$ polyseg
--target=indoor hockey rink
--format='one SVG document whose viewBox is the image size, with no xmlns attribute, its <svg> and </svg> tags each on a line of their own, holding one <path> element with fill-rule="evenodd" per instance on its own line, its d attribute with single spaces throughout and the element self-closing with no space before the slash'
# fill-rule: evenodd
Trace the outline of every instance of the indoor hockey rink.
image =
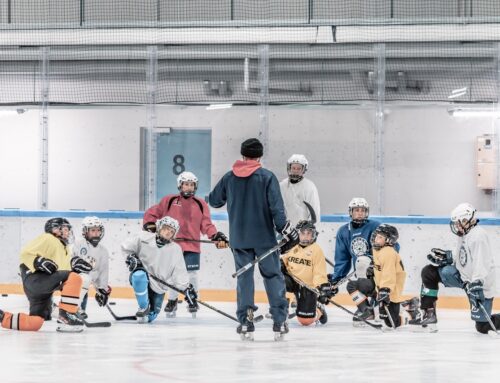
<svg viewBox="0 0 500 383">
<path fill-rule="evenodd" d="M 12 313 L 30 312 L 19 273 L 21 249 L 44 232 L 45 221 L 60 216 L 71 222 L 74 240 L 81 238 L 83 219 L 96 216 L 102 221 L 102 243 L 109 252 L 110 307 L 119 316 L 134 316 L 138 309 L 122 249 L 124 241 L 144 231 L 143 213 L 166 195 L 180 193 L 178 177 L 187 170 L 197 176 L 195 195 L 205 202 L 219 180 L 242 158 L 241 142 L 256 137 L 263 145 L 262 166 L 275 174 L 278 181 L 290 179 L 288 159 L 295 155 L 308 158 L 301 175 L 315 184 L 322 207 L 317 213 L 317 239 L 332 272 L 339 229 L 351 220 L 349 205 L 353 198 L 366 198 L 368 218 L 395 226 L 399 232 L 400 254 L 406 273 L 402 299 L 421 296 L 422 276 L 432 248 L 456 251 L 458 237 L 450 231 L 450 213 L 457 204 L 472 203 L 490 242 L 495 265 L 488 270 L 498 281 L 492 313 L 500 313 L 500 0 L 0 0 L 0 310 Z M 494 382 L 500 374 L 500 338 L 476 332 L 464 290 L 440 287 L 437 306 L 438 332 L 428 333 L 405 325 L 395 330 L 353 327 L 351 315 L 331 304 L 327 306 L 328 324 L 304 327 L 293 317 L 285 341 L 274 341 L 271 318 L 257 323 L 254 341 L 241 341 L 235 321 L 203 306 L 193 319 L 182 302 L 175 318 L 166 318 L 164 309 L 152 324 L 115 320 L 105 308 L 98 307 L 91 287 L 88 322 L 110 321 L 111 327 L 85 328 L 83 333 L 57 333 L 57 314 L 36 333 L 0 328 L 0 383 L 280 382 L 359 382 L 404 383 Z M 230 248 L 219 249 L 203 234 L 198 285 L 200 298 L 231 316 L 236 316 L 235 260 Z M 231 240 L 227 208 L 209 208 L 214 226 Z M 255 301 L 262 316 L 269 311 L 262 277 L 255 271 Z M 344 284 L 333 299 L 350 311 L 357 310 Z M 252 229 L 244 234 L 256 237 Z"/>
<path fill-rule="evenodd" d="M 204 307 L 200 310 L 195 320 L 185 309 L 185 303 L 179 305 L 177 317 L 166 319 L 163 313 L 154 323 L 141 325 L 131 322 L 115 322 L 105 309 L 92 302 L 88 307 L 89 321 L 112 321 L 111 328 L 88 328 L 79 334 L 60 334 L 55 332 L 55 323 L 46 323 L 38 333 L 24 333 L 0 330 L 0 351 L 2 355 L 2 381 L 11 383 L 24 382 L 145 382 L 273 382 L 277 381 L 300 382 L 307 380 L 318 382 L 450 382 L 489 381 L 500 371 L 498 356 L 500 339 L 475 333 L 468 311 L 442 309 L 439 313 L 439 331 L 435 333 L 414 333 L 406 326 L 393 331 L 382 331 L 370 328 L 353 328 L 351 318 L 341 310 L 328 306 L 329 322 L 324 326 L 301 327 L 294 318 L 290 320 L 290 331 L 283 342 L 273 341 L 272 321 L 265 319 L 257 324 L 254 342 L 241 341 L 232 321 Z M 131 300 L 115 300 L 116 305 L 111 306 L 118 316 L 133 315 L 137 305 Z M 1 306 L 22 310 L 28 306 L 22 296 L 0 297 Z M 235 305 L 230 303 L 210 302 L 214 306 L 233 315 Z M 257 312 L 265 312 L 266 306 L 262 304 Z"/>
</svg>

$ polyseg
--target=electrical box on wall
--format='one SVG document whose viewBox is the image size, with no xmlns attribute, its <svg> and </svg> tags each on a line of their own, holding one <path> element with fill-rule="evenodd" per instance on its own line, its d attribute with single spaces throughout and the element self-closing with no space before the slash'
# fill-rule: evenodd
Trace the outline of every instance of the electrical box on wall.
<svg viewBox="0 0 500 383">
<path fill-rule="evenodd" d="M 487 134 L 477 137 L 476 143 L 476 152 L 477 186 L 479 189 L 491 190 L 496 188 L 496 169 L 497 165 L 495 155 L 494 135 Z"/>
</svg>

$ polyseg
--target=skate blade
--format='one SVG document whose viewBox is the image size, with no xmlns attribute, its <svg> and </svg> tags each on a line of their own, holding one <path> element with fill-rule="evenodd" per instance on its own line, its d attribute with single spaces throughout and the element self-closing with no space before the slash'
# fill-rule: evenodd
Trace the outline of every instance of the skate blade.
<svg viewBox="0 0 500 383">
<path fill-rule="evenodd" d="M 408 327 L 410 331 L 410 332 L 419 333 L 434 333 L 438 332 L 438 329 L 436 324 L 421 325 L 413 325 L 409 324 Z"/>
<path fill-rule="evenodd" d="M 143 324 L 148 323 L 148 317 L 136 317 L 137 324 L 138 323 Z"/>
<path fill-rule="evenodd" d="M 489 330 L 487 334 L 490 338 L 495 339 L 500 339 L 500 333 L 497 331 Z"/>
<path fill-rule="evenodd" d="M 241 333 L 240 335 L 240 339 L 243 341 L 254 341 L 254 337 L 253 333 Z"/>
<path fill-rule="evenodd" d="M 166 318 L 174 318 L 176 317 L 176 313 L 174 312 L 169 312 L 167 313 L 166 314 Z"/>
<path fill-rule="evenodd" d="M 84 326 L 78 326 L 80 325 L 72 326 L 63 324 L 59 324 L 57 328 L 56 329 L 57 332 L 66 333 L 78 333 L 83 332 L 84 328 Z"/>
<path fill-rule="evenodd" d="M 283 334 L 280 332 L 275 332 L 274 335 L 274 341 L 284 341 L 285 337 L 285 334 Z"/>
<path fill-rule="evenodd" d="M 196 319 L 196 312 L 193 312 L 191 313 L 192 319 Z"/>
</svg>

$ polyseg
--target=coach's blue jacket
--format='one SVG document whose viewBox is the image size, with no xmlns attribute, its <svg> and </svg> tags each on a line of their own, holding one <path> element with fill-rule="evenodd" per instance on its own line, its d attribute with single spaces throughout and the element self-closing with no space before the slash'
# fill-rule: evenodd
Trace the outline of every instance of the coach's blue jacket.
<svg viewBox="0 0 500 383">
<path fill-rule="evenodd" d="M 209 205 L 216 208 L 223 207 L 227 202 L 227 209 L 229 220 L 230 247 L 238 249 L 271 248 L 277 244 L 275 230 L 280 231 L 284 228 L 286 221 L 285 209 L 278 181 L 275 175 L 270 171 L 261 167 L 260 162 L 253 160 L 239 160 L 234 163 L 232 170 L 223 176 L 209 195 Z"/>
</svg>

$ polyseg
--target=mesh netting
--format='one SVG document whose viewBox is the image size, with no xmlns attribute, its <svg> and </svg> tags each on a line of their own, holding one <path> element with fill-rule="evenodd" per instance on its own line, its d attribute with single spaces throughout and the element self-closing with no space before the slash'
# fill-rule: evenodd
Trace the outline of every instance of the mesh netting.
<svg viewBox="0 0 500 383">
<path fill-rule="evenodd" d="M 49 91 L 46 102 L 62 104 L 115 103 L 149 103 L 152 99 L 157 103 L 260 103 L 265 96 L 268 103 L 321 103 L 377 100 L 377 70 L 385 69 L 385 100 L 491 102 L 497 100 L 499 41 L 500 3 L 496 0 L 150 0 L 0 0 L 0 104 L 40 103 L 43 95 L 41 82 L 48 83 Z M 261 44 L 269 44 L 267 62 L 263 73 Z M 377 44 L 385 44 L 384 56 L 377 55 Z"/>
</svg>

